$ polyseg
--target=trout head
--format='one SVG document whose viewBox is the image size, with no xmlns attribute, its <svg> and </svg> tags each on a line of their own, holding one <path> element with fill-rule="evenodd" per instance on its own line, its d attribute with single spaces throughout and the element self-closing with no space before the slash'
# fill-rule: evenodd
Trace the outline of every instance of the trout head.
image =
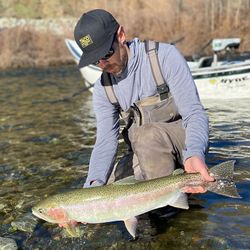
<svg viewBox="0 0 250 250">
<path fill-rule="evenodd" d="M 64 224 L 69 222 L 69 220 L 67 217 L 67 215 L 63 208 L 55 201 L 48 198 L 40 202 L 32 208 L 32 212 L 35 216 L 48 222 L 53 223 Z"/>
</svg>

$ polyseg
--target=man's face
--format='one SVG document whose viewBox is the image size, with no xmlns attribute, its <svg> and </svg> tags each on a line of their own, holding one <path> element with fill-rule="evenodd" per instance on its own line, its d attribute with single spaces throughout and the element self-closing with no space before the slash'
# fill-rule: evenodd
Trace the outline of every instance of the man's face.
<svg viewBox="0 0 250 250">
<path fill-rule="evenodd" d="M 112 47 L 112 48 L 114 51 L 113 55 L 107 59 L 100 59 L 98 64 L 96 65 L 99 67 L 104 71 L 117 76 L 118 75 L 120 75 L 124 70 L 127 64 L 128 58 L 128 54 L 126 48 L 126 46 L 122 43 L 120 42 L 116 39 L 113 44 Z"/>
</svg>

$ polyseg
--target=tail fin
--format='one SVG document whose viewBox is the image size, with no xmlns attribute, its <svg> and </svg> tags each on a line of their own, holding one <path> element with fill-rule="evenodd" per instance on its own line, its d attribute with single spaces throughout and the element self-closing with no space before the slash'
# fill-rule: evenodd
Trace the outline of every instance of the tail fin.
<svg viewBox="0 0 250 250">
<path fill-rule="evenodd" d="M 215 182 L 211 182 L 207 188 L 209 191 L 226 196 L 234 198 L 241 198 L 237 191 L 235 184 L 233 180 L 234 167 L 235 161 L 233 160 L 225 162 L 224 162 L 215 166 L 210 169 L 211 176 L 213 176 L 214 177 L 216 181 Z"/>
</svg>

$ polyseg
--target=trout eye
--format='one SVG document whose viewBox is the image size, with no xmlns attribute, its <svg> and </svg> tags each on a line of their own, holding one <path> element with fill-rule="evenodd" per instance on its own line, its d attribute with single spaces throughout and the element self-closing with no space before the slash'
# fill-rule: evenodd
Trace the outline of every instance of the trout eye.
<svg viewBox="0 0 250 250">
<path fill-rule="evenodd" d="M 39 207 L 38 212 L 42 214 L 44 211 L 41 207 L 40 209 Z"/>
</svg>

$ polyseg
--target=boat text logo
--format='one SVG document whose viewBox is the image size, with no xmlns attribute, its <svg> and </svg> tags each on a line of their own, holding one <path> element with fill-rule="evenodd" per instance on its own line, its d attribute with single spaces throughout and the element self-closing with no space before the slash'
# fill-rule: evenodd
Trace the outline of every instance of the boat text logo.
<svg viewBox="0 0 250 250">
<path fill-rule="evenodd" d="M 84 48 L 92 44 L 93 44 L 93 42 L 90 35 L 89 34 L 83 37 L 79 40 L 81 45 L 82 45 L 83 49 Z"/>
</svg>

